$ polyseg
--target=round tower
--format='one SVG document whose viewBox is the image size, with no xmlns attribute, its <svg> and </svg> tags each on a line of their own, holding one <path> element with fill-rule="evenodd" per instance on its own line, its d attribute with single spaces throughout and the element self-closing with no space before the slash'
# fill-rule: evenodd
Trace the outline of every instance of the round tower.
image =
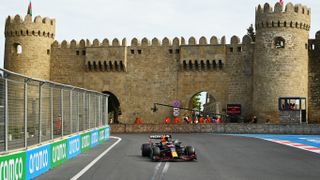
<svg viewBox="0 0 320 180">
<path fill-rule="evenodd" d="M 55 20 L 47 18 L 42 19 L 40 16 L 35 17 L 34 21 L 32 21 L 32 17 L 29 15 L 25 16 L 24 21 L 18 14 L 13 18 L 9 16 L 6 21 L 5 30 L 5 54 L 4 67 L 9 70 L 29 76 L 36 78 L 48 80 L 50 79 L 50 64 L 51 44 L 53 43 L 55 35 Z"/>
<path fill-rule="evenodd" d="M 310 25 L 310 17 L 311 13 L 310 9 L 299 4 L 295 5 L 288 3 L 284 10 L 280 3 L 275 4 L 274 9 L 267 3 L 262 7 L 259 5 L 256 9 L 256 36 L 253 71 L 253 114 L 258 117 L 259 121 L 263 122 L 269 119 L 272 123 L 283 122 L 283 117 L 289 119 L 293 117 L 288 111 L 281 111 L 290 108 L 301 109 L 304 104 L 305 110 L 307 112 L 307 102 L 300 101 L 298 105 L 295 100 L 300 98 L 308 100 L 308 41 Z M 282 109 L 280 103 L 284 103 Z M 295 107 L 289 107 L 290 103 Z"/>
</svg>

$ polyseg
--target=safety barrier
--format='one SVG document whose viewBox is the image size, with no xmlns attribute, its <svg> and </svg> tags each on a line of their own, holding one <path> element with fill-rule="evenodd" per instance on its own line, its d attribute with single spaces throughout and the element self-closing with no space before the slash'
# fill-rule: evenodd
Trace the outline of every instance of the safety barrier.
<svg viewBox="0 0 320 180">
<path fill-rule="evenodd" d="M 108 95 L 68 85 L 61 84 L 53 82 L 36 79 L 11 72 L 0 68 L 0 154 L 16 151 L 18 149 L 26 149 L 31 146 L 50 141 L 57 138 L 98 127 L 100 127 L 108 124 Z"/>
<path fill-rule="evenodd" d="M 49 170 L 59 166 L 63 163 L 70 159 L 75 157 L 81 153 L 86 151 L 93 147 L 110 139 L 110 129 L 108 125 L 102 127 L 93 129 L 89 131 L 85 131 L 71 136 L 62 138 L 50 143 L 32 148 L 21 152 L 17 152 L 13 154 L 4 155 L 0 156 L 0 179 L 12 180 L 25 179 L 29 180 L 34 178 L 44 173 Z"/>
<path fill-rule="evenodd" d="M 320 128 L 319 124 L 292 124 L 288 125 L 284 124 L 258 124 L 236 123 L 223 123 L 219 124 L 142 124 L 138 125 L 134 124 L 111 124 L 111 133 L 205 133 L 238 134 L 320 134 Z"/>
</svg>

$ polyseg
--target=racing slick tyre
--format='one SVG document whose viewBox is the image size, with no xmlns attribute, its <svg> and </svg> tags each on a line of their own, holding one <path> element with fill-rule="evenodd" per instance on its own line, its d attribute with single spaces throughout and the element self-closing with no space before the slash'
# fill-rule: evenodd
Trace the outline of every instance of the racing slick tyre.
<svg viewBox="0 0 320 180">
<path fill-rule="evenodd" d="M 194 147 L 190 146 L 186 146 L 185 150 L 185 154 L 188 155 L 192 155 L 196 152 L 195 151 Z"/>
<path fill-rule="evenodd" d="M 151 153 L 151 149 L 152 151 L 151 146 L 150 144 L 142 144 L 141 150 L 142 154 L 142 156 L 144 156 L 145 157 L 150 155 Z"/>
<path fill-rule="evenodd" d="M 153 147 L 150 154 L 150 157 L 152 161 L 155 161 L 157 156 L 160 156 L 160 148 L 158 147 Z"/>
</svg>

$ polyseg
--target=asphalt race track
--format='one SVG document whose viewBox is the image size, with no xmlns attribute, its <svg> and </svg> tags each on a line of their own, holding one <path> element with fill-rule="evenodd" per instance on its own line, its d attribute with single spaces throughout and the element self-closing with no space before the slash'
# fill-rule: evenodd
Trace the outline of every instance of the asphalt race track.
<svg viewBox="0 0 320 180">
<path fill-rule="evenodd" d="M 315 153 L 267 141 L 250 137 L 244 137 L 209 134 L 174 134 L 173 137 L 182 141 L 186 145 L 193 145 L 196 149 L 198 160 L 193 162 L 152 162 L 147 158 L 141 156 L 140 148 L 141 144 L 147 141 L 148 134 L 134 134 L 128 135 L 120 134 L 115 136 L 122 138 L 120 142 L 83 174 L 79 179 L 88 180 L 189 180 L 290 180 L 307 180 L 309 179 L 320 180 L 320 154 Z M 112 138 L 109 142 L 99 145 L 95 148 L 84 153 L 39 177 L 38 179 L 55 179 L 59 180 L 72 178 L 100 154 L 118 140 Z"/>
</svg>

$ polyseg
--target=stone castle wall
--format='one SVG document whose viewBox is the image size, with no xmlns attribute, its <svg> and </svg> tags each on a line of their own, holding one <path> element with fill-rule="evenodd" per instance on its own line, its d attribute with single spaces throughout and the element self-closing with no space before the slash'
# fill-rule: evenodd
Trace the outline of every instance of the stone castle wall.
<svg viewBox="0 0 320 180">
<path fill-rule="evenodd" d="M 84 83 L 85 61 L 86 55 L 85 57 L 86 48 L 80 45 L 75 47 L 74 42 L 70 43 L 70 46 L 65 40 L 61 45 L 61 46 L 56 42 L 53 43 L 51 47 L 52 50 L 50 68 L 50 80 L 55 82 L 59 82 L 76 86 L 81 87 L 83 87 Z"/>
<path fill-rule="evenodd" d="M 50 62 L 51 44 L 53 43 L 55 34 L 55 19 L 43 18 L 39 16 L 35 17 L 34 21 L 32 21 L 32 17 L 28 15 L 23 19 L 18 15 L 13 18 L 9 16 L 7 19 L 6 24 L 5 35 L 6 39 L 5 50 L 5 68 L 15 72 L 41 79 L 50 79 Z M 17 47 L 19 44 L 22 48 L 22 53 L 20 54 L 17 53 Z"/>
<path fill-rule="evenodd" d="M 253 70 L 254 68 L 253 101 L 253 113 L 264 120 L 269 119 L 274 122 L 280 122 L 279 118 L 280 114 L 278 106 L 278 97 L 301 97 L 308 98 L 308 40 L 310 24 L 310 9 L 300 5 L 293 6 L 290 2 L 286 7 L 284 11 L 279 3 L 275 5 L 274 10 L 266 3 L 263 8 L 259 6 L 256 12 L 256 37 Z M 277 38 L 282 38 L 284 46 L 283 48 L 276 45 Z"/>
<path fill-rule="evenodd" d="M 155 38 L 151 42 L 145 38 L 140 42 L 135 38 L 131 41 L 131 45 L 127 47 L 125 38 L 121 43 L 115 38 L 110 45 L 109 40 L 105 39 L 101 44 L 97 39 L 92 44 L 88 41 L 81 40 L 78 44 L 75 40 L 69 43 L 64 41 L 60 44 L 56 41 L 52 47 L 51 80 L 76 85 L 103 92 L 111 92 L 119 98 L 122 114 L 121 118 L 123 122 L 133 123 L 135 116 L 140 116 L 146 123 L 162 122 L 164 117 L 168 116 L 172 118 L 172 108 L 160 107 L 158 112 L 154 113 L 150 110 L 154 103 L 172 104 L 173 100 L 178 99 L 182 102 L 182 107 L 190 107 L 191 98 L 196 94 L 202 91 L 206 91 L 215 98 L 219 108 L 217 112 L 221 113 L 228 102 L 228 96 L 236 97 L 239 92 L 237 87 L 245 83 L 250 76 L 245 69 L 252 69 L 249 67 L 252 62 L 252 55 L 244 55 L 251 52 L 251 41 L 247 40 L 248 45 L 242 47 L 239 41 L 232 43 L 236 47 L 240 47 L 245 51 L 237 52 L 228 56 L 224 37 L 219 45 L 217 38 L 213 36 L 208 43 L 205 37 L 201 37 L 198 44 L 192 36 L 186 44 L 184 38 L 179 39 L 175 38 L 172 42 L 166 38 L 161 41 Z M 230 78 L 230 73 L 237 69 L 239 65 L 244 68 L 238 75 L 245 73 L 246 79 L 242 78 L 236 80 L 238 84 L 234 91 L 228 93 Z M 236 99 L 231 102 L 235 103 L 246 103 L 250 105 L 250 98 L 244 97 L 242 101 Z M 245 90 L 246 84 L 240 91 L 246 95 L 252 93 Z M 234 58 L 242 54 L 246 57 L 246 60 Z M 180 115 L 191 114 L 186 111 L 182 111 Z M 248 109 L 244 115 L 249 116 L 250 109 Z M 242 65 L 242 60 L 245 65 Z"/>
<path fill-rule="evenodd" d="M 253 69 L 252 70 L 253 65 L 253 61 L 254 45 L 250 36 L 244 36 L 242 40 L 242 44 L 239 44 L 240 40 L 238 37 L 234 36 L 231 40 L 231 44 L 227 47 L 228 65 L 228 71 L 230 75 L 230 81 L 228 89 L 228 97 L 227 97 L 229 104 L 241 104 L 242 115 L 247 118 L 252 116 L 252 97 L 253 91 L 252 87 Z"/>
<path fill-rule="evenodd" d="M 40 78 L 87 88 L 102 92 L 108 92 L 114 94 L 119 100 L 122 114 L 119 122 L 126 123 L 133 123 L 136 116 L 141 116 L 143 123 L 159 123 L 167 116 L 172 117 L 172 108 L 158 107 L 158 112 L 152 112 L 153 103 L 171 104 L 176 98 L 182 102 L 182 107 L 190 107 L 191 98 L 199 92 L 206 91 L 212 96 L 217 104 L 216 113 L 224 112 L 227 104 L 241 104 L 243 116 L 248 119 L 253 115 L 257 115 L 263 123 L 267 118 L 279 123 L 278 97 L 309 97 L 309 114 L 310 122 L 319 122 L 320 113 L 317 111 L 320 104 L 317 100 L 319 87 L 318 76 L 320 72 L 317 67 L 318 51 L 318 39 L 308 41 L 308 33 L 310 26 L 310 9 L 304 6 L 288 3 L 284 10 L 278 2 L 273 9 L 266 3 L 262 8 L 259 4 L 256 10 L 256 26 L 257 34 L 255 43 L 249 36 L 245 36 L 241 39 L 234 35 L 228 43 L 224 36 L 219 40 L 214 36 L 209 39 L 202 37 L 198 41 L 193 36 L 186 41 L 184 37 L 171 39 L 165 38 L 161 40 L 156 38 L 149 40 L 144 37 L 141 41 L 135 38 L 128 44 L 126 39 L 120 40 L 116 39 L 99 41 L 95 39 L 91 44 L 90 40 L 53 42 L 55 34 L 55 21 L 47 18 L 36 17 L 35 22 L 31 22 L 31 17 L 27 16 L 24 21 L 18 16 L 13 19 L 8 17 L 6 28 L 6 54 L 5 67 L 16 72 Z M 286 46 L 283 50 L 274 48 L 274 37 L 284 37 Z M 23 47 L 23 53 L 19 55 L 11 54 L 14 43 L 20 43 Z M 311 44 L 315 44 L 316 49 L 307 51 Z M 185 115 L 187 111 L 182 111 L 181 115 Z"/>
<path fill-rule="evenodd" d="M 309 106 L 309 122 L 314 123 L 319 122 L 320 120 L 320 110 L 319 112 L 320 106 L 320 85 L 319 87 L 320 81 L 320 32 L 318 32 L 315 39 L 310 39 L 309 42 L 309 94 L 309 100 L 308 98 Z"/>
</svg>

